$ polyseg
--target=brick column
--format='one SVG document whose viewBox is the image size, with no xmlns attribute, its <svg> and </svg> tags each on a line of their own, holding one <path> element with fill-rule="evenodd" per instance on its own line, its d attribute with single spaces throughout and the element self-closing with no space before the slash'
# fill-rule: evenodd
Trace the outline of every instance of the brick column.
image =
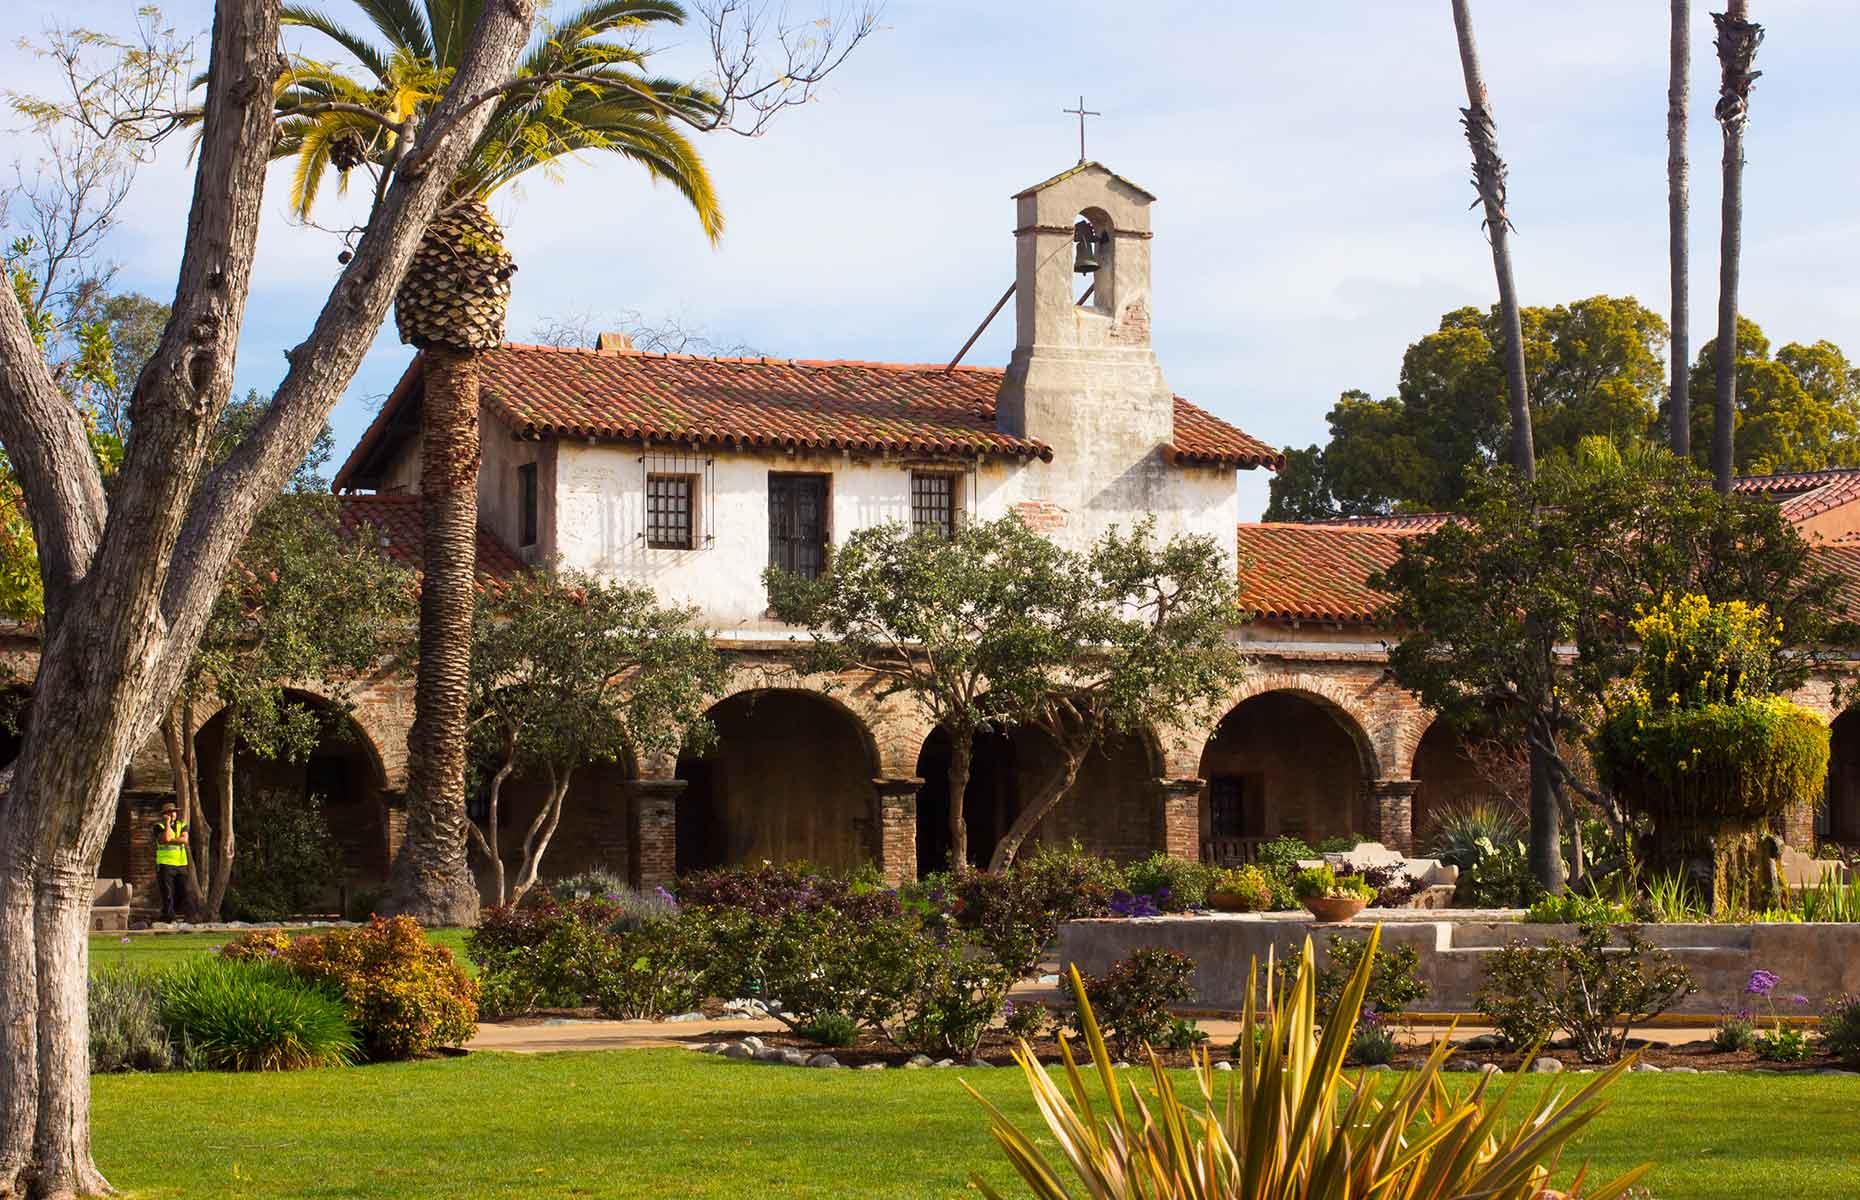
<svg viewBox="0 0 1860 1200">
<path fill-rule="evenodd" d="M 924 780 L 914 777 L 891 777 L 874 779 L 878 810 L 877 850 L 881 871 L 887 882 L 896 885 L 916 880 L 917 875 L 917 854 L 916 835 L 917 817 L 916 798 Z"/>
<path fill-rule="evenodd" d="M 382 835 L 386 869 L 383 874 L 383 881 L 391 876 L 393 865 L 405 840 L 407 820 L 406 796 L 404 792 L 384 792 L 381 799 L 382 813 Z"/>
<path fill-rule="evenodd" d="M 127 833 L 128 859 L 125 882 L 130 890 L 132 914 L 159 911 L 160 901 L 155 882 L 155 851 L 154 826 L 159 822 L 162 802 L 174 799 L 172 795 L 133 794 L 124 794 L 120 817 L 128 823 Z"/>
<path fill-rule="evenodd" d="M 1161 828 L 1158 841 L 1162 850 L 1170 856 L 1198 862 L 1201 857 L 1200 799 L 1204 788 L 1204 781 L 1197 778 L 1159 780 L 1156 785 L 1160 794 L 1159 815 Z"/>
<path fill-rule="evenodd" d="M 634 780 L 627 783 L 629 835 L 629 872 L 633 886 L 642 890 L 672 883 L 676 877 L 676 806 L 688 787 L 685 780 Z"/>
<path fill-rule="evenodd" d="M 1815 805 L 1812 801 L 1794 806 L 1773 823 L 1773 832 L 1791 847 L 1812 855 L 1816 841 L 1815 826 Z"/>
<path fill-rule="evenodd" d="M 1371 824 L 1370 834 L 1388 848 L 1406 855 L 1413 851 L 1412 807 L 1414 794 L 1420 784 L 1414 780 L 1377 780 L 1370 785 L 1369 817 Z"/>
</svg>

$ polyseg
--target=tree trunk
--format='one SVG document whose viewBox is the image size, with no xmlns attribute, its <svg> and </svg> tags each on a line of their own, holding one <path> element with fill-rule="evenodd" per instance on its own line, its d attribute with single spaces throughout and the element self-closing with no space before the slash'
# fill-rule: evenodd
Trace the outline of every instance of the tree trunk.
<svg viewBox="0 0 1860 1200">
<path fill-rule="evenodd" d="M 974 731 L 959 732 L 951 731 L 951 752 L 947 775 L 949 802 L 949 829 L 951 844 L 949 867 L 953 870 L 968 866 L 968 830 L 965 811 L 966 790 L 972 769 Z"/>
<path fill-rule="evenodd" d="M 88 1007 L 88 938 L 95 865 L 83 852 L 67 848 L 40 870 L 35 917 L 38 963 L 40 1102 L 37 1118 L 36 1191 L 42 1197 L 106 1194 L 113 1190 L 92 1161 L 90 1134 L 90 1077 Z M 60 1038 L 45 1036 L 53 1027 L 67 1032 Z"/>
<path fill-rule="evenodd" d="M 1054 808 L 1073 786 L 1084 758 L 1090 747 L 1088 743 L 1061 744 L 1062 764 L 1044 783 L 1031 802 L 1018 812 L 1014 821 L 995 848 L 988 867 L 991 872 L 1000 872 L 1012 865 L 1021 847 L 1044 816 Z"/>
<path fill-rule="evenodd" d="M 218 833 L 213 852 L 203 920 L 219 922 L 230 879 L 230 872 L 235 858 L 236 842 L 233 814 L 235 754 L 237 740 L 229 713 L 223 727 L 224 731 L 219 752 L 216 784 Z"/>
<path fill-rule="evenodd" d="M 524 855 L 517 882 L 512 889 L 512 903 L 519 902 L 536 883 L 542 858 L 546 852 L 558 827 L 573 773 L 572 767 L 558 774 L 552 764 L 548 769 L 550 787 L 546 802 L 531 823 L 524 840 Z"/>
<path fill-rule="evenodd" d="M 1671 319 L 1669 413 L 1670 446 L 1673 453 L 1681 458 L 1690 458 L 1689 377 L 1690 369 L 1689 328 L 1689 221 L 1687 124 L 1690 65 L 1690 0 L 1671 0 L 1668 133 L 1669 235 Z"/>
<path fill-rule="evenodd" d="M 1533 875 L 1541 886 L 1553 894 L 1561 894 L 1566 883 L 1560 843 L 1560 814 L 1547 755 L 1532 738 L 1529 750 L 1530 770 L 1530 788 L 1528 862 Z"/>
<path fill-rule="evenodd" d="M 515 743 L 507 740 L 505 757 L 490 782 L 485 823 L 482 831 L 475 822 L 467 822 L 467 830 L 489 862 L 492 871 L 493 889 L 496 904 L 500 906 L 506 903 L 506 886 L 505 867 L 501 857 L 499 832 L 501 788 L 515 768 Z"/>
<path fill-rule="evenodd" d="M 0 1043 L 0 1198 L 23 1197 L 30 1173 L 38 1105 L 37 984 L 37 957 L 35 951 L 35 874 L 30 863 L 8 839 L 0 851 L 0 1029 L 6 1032 Z"/>
<path fill-rule="evenodd" d="M 479 446 L 479 361 L 474 352 L 435 347 L 425 350 L 421 475 L 425 527 L 414 723 L 409 735 L 409 779 L 406 838 L 393 871 L 392 908 L 431 926 L 468 926 L 476 923 L 480 902 L 466 853 L 465 775 L 472 615 L 474 594 Z"/>
<path fill-rule="evenodd" d="M 1722 495 L 1730 493 L 1734 472 L 1734 429 L 1736 408 L 1737 318 L 1741 241 L 1743 149 L 1750 86 L 1758 75 L 1750 69 L 1763 35 L 1762 27 L 1748 22 L 1748 0 L 1729 0 L 1725 14 L 1712 14 L 1718 33 L 1716 44 L 1722 72 L 1720 98 L 1714 110 L 1723 134 L 1720 270 L 1717 332 L 1714 357 L 1715 395 L 1712 460 L 1715 487 Z"/>
<path fill-rule="evenodd" d="M 1515 290 L 1508 239 L 1511 228 L 1506 208 L 1506 167 L 1499 153 L 1495 125 L 1481 71 L 1469 11 L 1469 0 L 1453 0 L 1452 7 L 1469 106 L 1461 112 L 1473 160 L 1474 181 L 1485 212 L 1484 224 L 1489 237 L 1499 296 L 1502 347 L 1511 417 L 1510 458 L 1513 466 L 1526 480 L 1535 478 L 1534 450 L 1519 306 Z"/>
</svg>

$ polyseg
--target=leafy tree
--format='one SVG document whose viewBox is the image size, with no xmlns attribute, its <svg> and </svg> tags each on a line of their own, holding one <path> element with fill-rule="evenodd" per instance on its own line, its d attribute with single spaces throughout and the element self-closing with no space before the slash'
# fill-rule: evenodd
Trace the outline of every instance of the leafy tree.
<svg viewBox="0 0 1860 1200">
<path fill-rule="evenodd" d="M 1580 460 L 1529 483 L 1502 469 L 1472 480 L 1463 520 L 1404 542 L 1395 564 L 1369 581 L 1392 596 L 1387 616 L 1405 634 L 1390 652 L 1395 677 L 1431 708 L 1462 722 L 1489 721 L 1541 757 L 1532 777 L 1533 792 L 1568 821 L 1576 793 L 1597 804 L 1619 831 L 1622 817 L 1611 797 L 1585 783 L 1563 749 L 1589 740 L 1614 688 L 1637 660 L 1631 622 L 1664 595 L 1699 594 L 1711 600 L 1766 602 L 1780 623 L 1773 667 L 1781 690 L 1800 683 L 1808 661 L 1795 651 L 1852 636 L 1839 601 L 1840 578 L 1819 568 L 1808 545 L 1769 501 L 1718 495 L 1690 465 L 1656 450 L 1623 457 L 1604 444 L 1586 446 Z M 1560 886 L 1561 863 L 1534 858 L 1532 868 L 1547 888 Z"/>
<path fill-rule="evenodd" d="M 1243 673 L 1243 659 L 1228 637 L 1238 615 L 1235 570 L 1231 557 L 1213 538 L 1180 535 L 1158 544 L 1151 519 L 1126 534 L 1111 529 L 1083 556 L 1063 555 L 1052 592 L 1036 612 L 1045 629 L 1030 643 L 1017 671 L 989 680 L 1005 712 L 1048 735 L 1059 751 L 1061 764 L 1022 807 L 990 858 L 991 871 L 1010 866 L 1024 841 L 1071 788 L 1088 753 L 1111 733 L 1144 731 L 1225 700 Z"/>
<path fill-rule="evenodd" d="M 722 690 L 723 670 L 707 631 L 696 624 L 696 609 L 660 607 L 651 588 L 599 580 L 579 573 L 536 569 L 480 594 L 474 618 L 470 709 L 474 744 L 490 771 L 484 825 L 470 825 L 470 836 L 491 865 L 498 904 L 506 901 L 505 867 L 499 842 L 499 811 L 504 784 L 519 770 L 540 773 L 548 791 L 524 834 L 517 878 L 507 897 L 517 901 L 535 884 L 541 862 L 559 825 L 574 772 L 583 765 L 631 756 L 638 762 L 688 743 L 700 749 L 715 735 L 703 713 L 707 698 Z"/>
<path fill-rule="evenodd" d="M 1735 362 L 1735 465 L 1737 474 L 1763 474 L 1860 466 L 1860 373 L 1834 343 L 1822 339 L 1810 345 L 1788 343 L 1771 355 L 1771 343 L 1756 323 L 1739 316 Z M 1716 344 L 1716 338 L 1703 346 L 1691 371 L 1691 394 L 1698 400 L 1690 410 L 1696 461 L 1703 462 L 1713 441 L 1717 407 Z"/>
<path fill-rule="evenodd" d="M 1016 516 L 962 526 L 952 538 L 929 532 L 914 534 L 897 522 L 857 530 L 834 554 L 831 571 L 813 581 L 772 568 L 764 574 L 774 613 L 781 619 L 813 630 L 812 667 L 825 673 L 860 667 L 880 679 L 880 698 L 904 694 L 951 739 L 948 784 L 952 865 L 969 862 L 964 802 L 976 735 L 999 722 L 1021 719 L 1026 691 L 1037 686 L 1022 679 L 1055 653 L 1046 604 L 1067 585 L 1078 564 L 1051 541 L 1027 529 Z"/>
<path fill-rule="evenodd" d="M 1498 464 L 1507 452 L 1509 423 L 1496 314 L 1469 307 L 1444 314 L 1437 329 L 1409 346 L 1404 356 L 1397 395 L 1377 401 L 1362 391 L 1345 392 L 1328 414 L 1329 439 L 1325 445 L 1289 455 L 1286 470 L 1273 480 L 1268 520 L 1304 520 L 1457 507 L 1466 491 L 1469 470 Z M 1667 336 L 1664 320 L 1629 297 L 1596 296 L 1549 308 L 1529 307 L 1520 312 L 1535 452 L 1547 464 L 1570 456 L 1584 437 L 1599 435 L 1624 443 L 1651 435 L 1665 387 L 1660 355 Z"/>
<path fill-rule="evenodd" d="M 203 920 L 218 920 L 236 863 L 235 762 L 240 747 L 262 758 L 304 761 L 333 726 L 338 728 L 358 681 L 404 654 L 411 636 L 413 580 L 367 533 L 352 536 L 342 531 L 336 499 L 328 494 L 298 493 L 280 497 L 262 511 L 239 555 L 239 568 L 218 598 L 181 689 L 163 721 L 163 732 L 183 817 L 190 822 L 190 879 Z M 220 705 L 222 728 L 213 773 L 216 789 L 211 815 L 202 793 L 202 769 L 194 744 L 195 716 L 203 706 Z M 313 706 L 294 697 L 290 687 L 307 679 L 317 679 L 331 704 Z"/>
</svg>

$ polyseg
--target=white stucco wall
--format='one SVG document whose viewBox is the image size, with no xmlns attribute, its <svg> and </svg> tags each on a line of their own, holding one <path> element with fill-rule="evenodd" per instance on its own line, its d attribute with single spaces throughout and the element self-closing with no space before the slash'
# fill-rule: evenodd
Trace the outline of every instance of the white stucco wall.
<svg viewBox="0 0 1860 1200">
<path fill-rule="evenodd" d="M 554 549 L 563 565 L 610 577 L 651 584 L 664 602 L 699 605 L 710 625 L 724 636 L 766 637 L 795 632 L 768 619 L 761 575 L 768 562 L 768 477 L 772 471 L 828 474 L 829 542 L 841 545 L 855 529 L 910 517 L 909 479 L 913 469 L 962 473 L 962 508 L 968 518 L 993 519 L 1032 504 L 1037 510 L 1030 523 L 1069 545 L 1083 546 L 1114 523 L 1127 527 L 1147 511 L 1157 515 L 1159 537 L 1188 532 L 1210 535 L 1231 552 L 1238 506 L 1231 471 L 1172 468 L 1150 478 L 1151 508 L 1109 503 L 1101 486 L 1096 504 L 1060 505 L 1053 495 L 1078 496 L 1083 472 L 1054 463 L 1019 464 L 990 459 L 975 465 L 858 455 L 716 454 L 710 457 L 710 496 L 698 498 L 698 549 L 650 549 L 645 543 L 644 463 L 638 446 L 555 442 L 552 490 Z M 652 470 L 701 468 L 704 456 L 654 458 Z"/>
</svg>

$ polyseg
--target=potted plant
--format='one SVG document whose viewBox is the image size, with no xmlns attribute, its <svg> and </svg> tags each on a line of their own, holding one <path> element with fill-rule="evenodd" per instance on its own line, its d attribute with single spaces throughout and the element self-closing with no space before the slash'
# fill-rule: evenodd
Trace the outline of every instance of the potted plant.
<svg viewBox="0 0 1860 1200">
<path fill-rule="evenodd" d="M 1374 898 L 1375 892 L 1360 875 L 1349 875 L 1339 878 L 1328 864 L 1298 871 L 1293 880 L 1293 891 L 1300 901 L 1320 922 L 1347 922 L 1356 915 Z"/>
</svg>

